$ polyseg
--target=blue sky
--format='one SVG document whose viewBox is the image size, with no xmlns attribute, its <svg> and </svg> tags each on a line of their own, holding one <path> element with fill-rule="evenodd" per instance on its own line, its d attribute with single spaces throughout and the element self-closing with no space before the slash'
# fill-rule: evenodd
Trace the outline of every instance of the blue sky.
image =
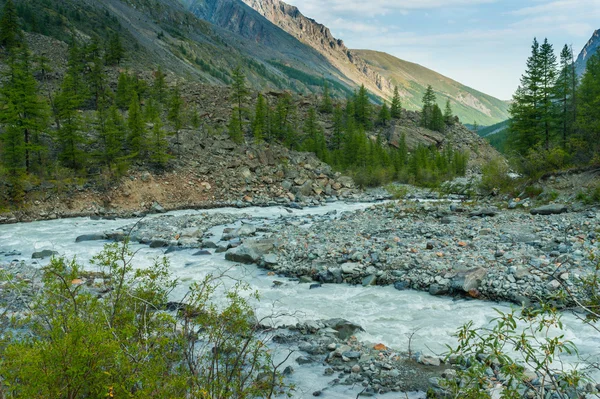
<svg viewBox="0 0 600 399">
<path fill-rule="evenodd" d="M 600 0 L 287 0 L 286 2 L 297 6 L 302 13 L 328 26 L 336 37 L 343 39 L 349 48 L 384 51 L 405 60 L 418 63 L 474 88 L 504 100 L 510 99 L 518 85 L 534 35 L 543 40 L 546 36 L 559 53 L 564 44 L 572 45 L 577 56 L 596 29 L 600 29 Z"/>
</svg>

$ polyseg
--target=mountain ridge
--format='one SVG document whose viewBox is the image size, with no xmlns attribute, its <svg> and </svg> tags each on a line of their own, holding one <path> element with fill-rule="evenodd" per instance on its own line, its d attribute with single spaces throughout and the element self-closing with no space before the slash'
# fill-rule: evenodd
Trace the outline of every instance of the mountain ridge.
<svg viewBox="0 0 600 399">
<path fill-rule="evenodd" d="M 600 28 L 594 32 L 592 36 L 581 51 L 577 59 L 576 64 L 576 69 L 578 76 L 582 76 L 586 70 L 586 66 L 588 59 L 600 49 Z"/>
</svg>

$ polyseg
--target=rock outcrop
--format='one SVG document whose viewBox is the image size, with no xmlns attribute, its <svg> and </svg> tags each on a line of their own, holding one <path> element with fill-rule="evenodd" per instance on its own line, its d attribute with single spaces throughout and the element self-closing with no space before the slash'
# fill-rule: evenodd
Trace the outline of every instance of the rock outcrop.
<svg viewBox="0 0 600 399">
<path fill-rule="evenodd" d="M 594 33 L 579 55 L 576 62 L 576 71 L 578 76 L 582 76 L 586 70 L 587 62 L 591 56 L 597 52 L 600 47 L 600 29 L 594 32 Z"/>
</svg>

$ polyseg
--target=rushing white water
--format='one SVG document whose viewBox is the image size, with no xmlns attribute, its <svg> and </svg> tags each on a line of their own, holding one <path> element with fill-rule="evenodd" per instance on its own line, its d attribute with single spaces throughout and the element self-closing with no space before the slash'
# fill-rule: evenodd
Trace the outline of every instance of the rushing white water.
<svg viewBox="0 0 600 399">
<path fill-rule="evenodd" d="M 473 321 L 475 326 L 485 326 L 497 315 L 493 308 L 506 312 L 510 310 L 510 305 L 471 300 L 453 300 L 449 298 L 434 297 L 422 292 L 396 290 L 392 287 L 357 287 L 345 285 L 325 285 L 320 289 L 309 290 L 309 286 L 275 276 L 268 276 L 266 271 L 253 266 L 241 266 L 225 261 L 223 254 L 193 258 L 193 249 L 168 254 L 173 274 L 182 282 L 173 294 L 175 299 L 182 298 L 191 282 L 200 280 L 209 273 L 225 272 L 229 275 L 245 281 L 261 294 L 261 301 L 255 304 L 259 318 L 275 313 L 286 313 L 275 321 L 280 324 L 294 324 L 301 320 L 324 319 L 341 317 L 361 325 L 366 331 L 357 337 L 363 341 L 383 344 L 402 351 L 408 349 L 409 336 L 413 333 L 412 348 L 430 354 L 442 354 L 448 345 L 456 344 L 452 334 L 466 322 Z M 9 257 L 5 260 L 21 259 L 29 261 L 33 252 L 49 248 L 69 258 L 74 256 L 84 264 L 101 251 L 105 242 L 99 241 L 75 243 L 75 238 L 80 235 L 103 232 L 127 225 L 135 220 L 92 220 L 88 218 L 75 218 L 0 226 L 0 252 L 20 251 L 22 255 Z M 260 223 L 260 218 L 273 218 L 313 214 L 324 214 L 333 210 L 341 212 L 366 208 L 368 204 L 348 204 L 336 203 L 321 207 L 290 211 L 280 207 L 236 209 L 232 208 L 204 211 L 181 211 L 169 213 L 173 215 L 215 213 L 250 214 L 254 223 Z M 591 328 L 584 326 L 572 316 L 565 314 L 565 338 L 574 341 L 583 356 L 591 356 L 592 361 L 598 361 L 599 335 Z M 313 391 L 326 387 L 331 378 L 323 376 L 324 366 L 295 367 L 294 380 L 298 387 L 295 397 L 310 397 Z M 162 250 L 134 244 L 133 249 L 138 250 L 135 260 L 137 267 L 145 267 L 162 254 Z M 356 397 L 359 388 L 337 387 L 323 392 L 323 397 L 332 398 Z M 211 231 L 218 237 L 224 226 L 220 226 Z M 384 397 L 407 397 L 399 394 L 389 394 Z M 273 280 L 281 281 L 283 285 L 274 287 Z M 42 260 L 39 265 L 47 264 L 49 260 Z M 410 398 L 419 398 L 419 394 L 412 394 Z"/>
</svg>

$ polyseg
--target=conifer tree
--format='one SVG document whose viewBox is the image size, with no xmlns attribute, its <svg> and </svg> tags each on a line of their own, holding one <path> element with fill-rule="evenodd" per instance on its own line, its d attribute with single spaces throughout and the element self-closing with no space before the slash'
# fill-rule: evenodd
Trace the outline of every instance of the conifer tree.
<svg viewBox="0 0 600 399">
<path fill-rule="evenodd" d="M 423 105 L 422 107 L 421 120 L 421 127 L 432 128 L 433 116 L 434 104 L 436 104 L 436 96 L 431 85 L 428 85 L 422 101 Z"/>
<path fill-rule="evenodd" d="M 128 73 L 123 72 L 119 74 L 117 84 L 117 88 L 115 101 L 117 106 L 122 110 L 127 110 L 131 103 L 135 90 L 133 79 Z"/>
<path fill-rule="evenodd" d="M 180 138 L 180 131 L 183 126 L 183 100 L 181 96 L 180 90 L 178 84 L 173 90 L 170 100 L 169 105 L 167 118 L 172 125 L 173 129 L 173 134 L 175 134 L 178 147 L 181 145 Z"/>
<path fill-rule="evenodd" d="M 229 136 L 232 141 L 238 144 L 242 144 L 244 140 L 244 136 L 242 128 L 242 123 L 240 119 L 239 120 L 240 114 L 238 111 L 237 107 L 234 107 L 228 127 Z"/>
<path fill-rule="evenodd" d="M 443 132 L 445 127 L 444 118 L 443 114 L 440 108 L 437 104 L 434 104 L 433 107 L 431 124 L 429 128 L 434 131 Z"/>
<path fill-rule="evenodd" d="M 15 172 L 23 166 L 26 173 L 30 173 L 32 169 L 32 154 L 41 152 L 43 148 L 38 135 L 45 129 L 47 122 L 47 109 L 38 94 L 38 86 L 32 73 L 28 53 L 24 48 L 19 54 L 13 52 L 8 58 L 8 71 L 5 82 L 0 88 L 0 124 L 6 127 L 7 135 L 20 134 L 21 139 L 14 138 L 10 139 L 11 145 L 9 149 L 13 152 L 9 161 L 4 160 L 5 167 Z M 22 148 L 16 144 L 22 143 Z"/>
<path fill-rule="evenodd" d="M 154 80 L 152 90 L 152 94 L 159 104 L 164 105 L 166 98 L 166 87 L 165 74 L 160 66 L 154 75 Z"/>
<path fill-rule="evenodd" d="M 560 56 L 560 63 L 559 72 L 555 87 L 555 98 L 558 109 L 558 124 L 561 131 L 563 149 L 567 147 L 567 141 L 573 130 L 575 123 L 575 114 L 574 110 L 575 106 L 575 94 L 574 87 L 572 83 L 572 77 L 575 72 L 575 65 L 573 61 L 573 55 L 569 46 L 565 45 L 562 50 Z"/>
<path fill-rule="evenodd" d="M 231 95 L 233 103 L 236 108 L 238 114 L 236 119 L 243 134 L 243 128 L 242 124 L 243 118 L 243 114 L 245 102 L 249 94 L 249 90 L 246 84 L 246 80 L 245 75 L 240 65 L 238 65 L 232 72 L 232 76 Z"/>
<path fill-rule="evenodd" d="M 81 146 L 85 141 L 82 131 L 82 122 L 79 114 L 79 110 L 83 102 L 83 98 L 73 70 L 69 70 L 65 76 L 61 87 L 61 91 L 56 96 L 56 104 L 57 116 L 60 121 L 60 127 L 57 131 L 57 137 L 60 150 L 59 157 L 64 166 L 73 169 L 79 169 L 83 167 L 84 161 L 84 153 Z"/>
<path fill-rule="evenodd" d="M 146 154 L 146 129 L 140 105 L 138 94 L 134 92 L 130 103 L 127 122 L 128 130 L 127 142 L 129 149 L 131 152 L 131 156 L 143 159 Z"/>
<path fill-rule="evenodd" d="M 453 112 L 451 106 L 450 99 L 447 99 L 447 100 L 444 113 L 444 121 L 447 126 L 452 125 L 454 122 L 454 117 Z"/>
<path fill-rule="evenodd" d="M 101 164 L 105 165 L 111 170 L 123 156 L 123 147 L 125 127 L 124 121 L 117 107 L 114 105 L 107 109 L 103 103 L 96 113 L 96 123 L 98 134 L 98 151 L 97 156 Z"/>
<path fill-rule="evenodd" d="M 600 149 L 600 115 L 598 111 L 600 108 L 600 52 L 598 52 L 588 59 L 586 70 L 582 78 L 578 92 L 577 123 L 577 128 L 581 131 L 582 137 L 587 144 L 591 156 L 596 158 L 592 160 L 597 163 L 600 161 L 599 157 Z"/>
<path fill-rule="evenodd" d="M 355 96 L 354 103 L 356 121 L 366 130 L 371 129 L 371 105 L 369 99 L 368 92 L 363 84 Z"/>
<path fill-rule="evenodd" d="M 324 84 L 322 100 L 319 108 L 320 112 L 328 114 L 331 114 L 333 111 L 333 102 L 331 98 L 328 81 L 324 81 Z"/>
<path fill-rule="evenodd" d="M 398 86 L 396 86 L 395 85 L 393 98 L 391 103 L 390 112 L 391 118 L 395 119 L 399 119 L 401 116 L 401 102 L 399 94 Z"/>
<path fill-rule="evenodd" d="M 122 45 L 120 37 L 118 33 L 114 33 L 109 40 L 108 46 L 105 53 L 105 61 L 106 65 L 114 66 L 118 64 L 119 66 L 125 55 L 125 51 Z"/>
<path fill-rule="evenodd" d="M 268 106 L 266 100 L 262 94 L 263 93 L 259 93 L 256 106 L 254 118 L 252 124 L 252 130 L 255 143 L 260 143 L 264 141 L 265 137 L 269 135 L 268 132 L 267 120 Z"/>
<path fill-rule="evenodd" d="M 545 39 L 540 49 L 541 79 L 541 121 L 543 131 L 544 147 L 548 150 L 555 132 L 555 115 L 554 98 L 553 94 L 555 87 L 557 72 L 557 59 L 552 45 Z"/>
<path fill-rule="evenodd" d="M 293 130 L 292 123 L 292 117 L 294 105 L 292 97 L 289 93 L 285 93 L 277 102 L 273 118 L 272 128 L 274 137 L 281 142 L 286 142 L 288 134 Z"/>
<path fill-rule="evenodd" d="M 150 155 L 150 159 L 153 164 L 159 167 L 164 168 L 170 158 L 168 151 L 168 143 L 165 132 L 164 132 L 162 123 L 159 117 L 155 117 L 153 121 L 153 125 L 149 149 Z"/>
<path fill-rule="evenodd" d="M 340 150 L 344 139 L 343 124 L 343 117 L 344 119 L 343 111 L 340 105 L 336 103 L 333 113 L 333 131 L 331 143 L 334 150 Z"/>
<path fill-rule="evenodd" d="M 17 10 L 14 4 L 13 0 L 7 0 L 2 11 L 2 16 L 0 19 L 0 46 L 1 46 L 10 51 L 20 46 L 23 40 L 23 35 L 19 25 Z"/>
<path fill-rule="evenodd" d="M 379 126 L 387 126 L 391 118 L 389 109 L 386 102 L 385 101 L 381 108 L 379 113 L 377 122 Z"/>
<path fill-rule="evenodd" d="M 540 54 L 540 45 L 535 37 L 532 46 L 531 54 L 527 61 L 527 68 L 525 72 L 522 76 L 520 85 L 514 95 L 509 111 L 511 115 L 511 119 L 509 127 L 509 141 L 511 145 L 518 153 L 525 154 L 529 149 L 534 147 L 542 138 L 543 131 L 540 122 L 542 118 L 541 113 L 541 105 L 543 97 L 540 89 L 542 85 L 542 65 Z"/>
</svg>

